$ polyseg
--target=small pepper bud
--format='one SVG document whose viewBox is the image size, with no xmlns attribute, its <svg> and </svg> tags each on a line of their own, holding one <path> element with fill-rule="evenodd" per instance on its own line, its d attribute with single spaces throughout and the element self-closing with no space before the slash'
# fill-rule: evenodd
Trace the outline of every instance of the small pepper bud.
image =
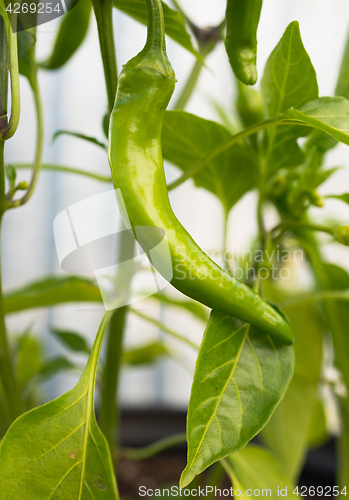
<svg viewBox="0 0 349 500">
<path fill-rule="evenodd" d="M 340 226 L 334 229 L 334 238 L 339 242 L 344 245 L 349 246 L 349 226 Z"/>
<path fill-rule="evenodd" d="M 29 187 L 29 185 L 27 181 L 21 181 L 16 187 L 16 191 L 19 190 L 27 190 Z"/>
<path fill-rule="evenodd" d="M 323 197 L 315 190 L 313 190 L 309 192 L 309 200 L 312 205 L 319 207 L 323 207 L 325 202 Z"/>
</svg>

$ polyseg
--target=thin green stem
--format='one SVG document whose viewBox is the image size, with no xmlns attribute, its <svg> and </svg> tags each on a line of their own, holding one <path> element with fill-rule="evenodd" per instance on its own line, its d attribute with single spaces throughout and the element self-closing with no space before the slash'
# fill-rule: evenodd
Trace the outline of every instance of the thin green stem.
<svg viewBox="0 0 349 500">
<path fill-rule="evenodd" d="M 145 0 L 147 8 L 148 21 L 147 26 L 147 37 L 146 44 L 143 50 L 150 49 L 154 49 L 160 52 L 166 52 L 165 31 L 165 27 L 163 15 L 163 11 L 160 0 Z"/>
<path fill-rule="evenodd" d="M 63 172 L 64 173 L 75 174 L 91 178 L 98 181 L 103 182 L 108 182 L 108 183 L 112 182 L 111 176 L 105 176 L 80 169 L 77 168 L 64 166 L 55 164 L 42 164 L 41 167 L 42 170 L 55 171 Z M 32 168 L 32 164 L 27 163 L 19 164 L 10 164 L 16 169 L 27 169 Z"/>
<path fill-rule="evenodd" d="M 101 395 L 101 403 L 99 417 L 99 424 L 102 431 L 107 439 L 112 456 L 114 456 L 115 447 L 117 446 L 118 436 L 118 430 L 120 418 L 116 401 L 118 393 L 120 365 L 121 364 L 122 348 L 127 312 L 127 307 L 125 306 L 114 311 L 113 315 L 110 322 L 106 354 L 106 360 L 103 375 L 103 379 Z"/>
<path fill-rule="evenodd" d="M 224 213 L 223 234 L 223 259 L 224 269 L 228 271 L 230 271 L 230 267 L 229 260 L 227 257 L 228 249 L 228 229 L 229 215 L 229 211 L 228 209 L 224 207 Z"/>
<path fill-rule="evenodd" d="M 182 444 L 186 442 L 186 433 L 180 433 L 162 439 L 148 446 L 140 448 L 128 448 L 122 449 L 120 454 L 122 458 L 130 460 L 144 460 L 159 454 L 167 449 L 171 448 L 177 445 Z"/>
<path fill-rule="evenodd" d="M 282 115 L 279 116 L 272 118 L 251 126 L 238 133 L 219 144 L 213 151 L 206 155 L 195 165 L 184 173 L 180 178 L 168 185 L 168 190 L 172 190 L 180 185 L 188 179 L 197 173 L 214 159 L 234 145 L 249 136 L 259 131 L 273 126 L 288 123 L 282 119 Z"/>
<path fill-rule="evenodd" d="M 1 265 L 0 268 L 0 377 L 3 390 L 8 422 L 10 425 L 21 413 L 20 394 L 9 352 L 5 321 L 4 300 L 2 291 L 1 274 Z M 0 235 L 1 233 L 1 222 L 4 211 L 5 201 L 5 186 L 4 163 L 4 141 L 0 139 L 0 193 L 1 207 L 2 207 L 0 215 Z"/>
<path fill-rule="evenodd" d="M 192 69 L 184 86 L 173 108 L 175 110 L 181 110 L 185 108 L 188 102 L 192 95 L 195 88 L 203 67 L 203 63 L 196 59 Z"/>
<path fill-rule="evenodd" d="M 44 133 L 43 114 L 41 98 L 37 75 L 37 69 L 33 74 L 30 82 L 34 96 L 36 116 L 37 126 L 37 132 L 35 156 L 33 166 L 31 180 L 28 189 L 23 197 L 17 200 L 8 200 L 8 208 L 11 208 L 23 205 L 30 199 L 35 189 L 41 168 L 42 155 L 43 149 Z"/>
<path fill-rule="evenodd" d="M 93 7 L 96 19 L 98 31 L 100 48 L 102 57 L 107 94 L 109 114 L 112 111 L 116 93 L 118 77 L 116 55 L 113 28 L 113 0 L 92 0 Z"/>
<path fill-rule="evenodd" d="M 134 309 L 129 309 L 131 310 L 129 311 L 138 316 L 146 321 L 151 323 L 156 326 L 164 332 L 182 342 L 185 343 L 196 350 L 199 350 L 199 346 L 182 335 L 169 328 L 161 322 L 142 313 L 138 310 Z"/>
</svg>

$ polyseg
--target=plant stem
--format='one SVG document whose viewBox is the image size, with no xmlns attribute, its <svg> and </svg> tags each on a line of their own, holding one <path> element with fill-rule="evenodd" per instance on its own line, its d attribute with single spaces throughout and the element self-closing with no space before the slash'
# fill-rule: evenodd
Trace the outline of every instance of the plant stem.
<svg viewBox="0 0 349 500">
<path fill-rule="evenodd" d="M 10 425 L 21 413 L 20 395 L 18 387 L 9 353 L 5 321 L 4 305 L 1 278 L 1 265 L 0 267 L 0 378 L 3 389 L 8 421 Z M 1 232 L 1 222 L 5 207 L 5 185 L 4 162 L 4 148 L 5 142 L 0 139 L 0 198 L 1 202 L 0 225 L 0 234 Z"/>
<path fill-rule="evenodd" d="M 119 426 L 120 418 L 116 401 L 118 390 L 119 375 L 122 351 L 123 335 L 127 313 L 127 307 L 125 306 L 118 309 L 114 312 L 110 322 L 108 337 L 106 357 L 106 361 L 103 373 L 103 379 L 101 395 L 101 404 L 99 416 L 99 423 L 102 431 L 107 439 L 112 456 L 114 456 L 114 452 L 118 439 L 117 430 Z"/>
<path fill-rule="evenodd" d="M 198 79 L 204 66 L 204 62 L 209 53 L 214 49 L 218 41 L 222 40 L 222 31 L 225 24 L 221 24 L 215 28 L 202 29 L 198 28 L 193 25 L 193 30 L 199 46 L 199 52 L 202 57 L 202 61 L 196 59 L 188 78 L 175 104 L 173 109 L 180 110 L 185 108 L 197 84 Z"/>
<path fill-rule="evenodd" d="M 177 445 L 181 444 L 186 443 L 186 433 L 180 433 L 162 439 L 148 446 L 141 448 L 126 448 L 121 451 L 121 456 L 126 459 L 133 460 L 143 460 L 149 458 Z"/>
<path fill-rule="evenodd" d="M 153 324 L 159 328 L 164 332 L 180 341 L 185 343 L 191 347 L 196 350 L 199 350 L 199 346 L 182 335 L 169 328 L 164 324 L 161 322 L 142 313 L 138 310 L 134 309 L 130 309 L 130 312 L 149 322 Z"/>
<path fill-rule="evenodd" d="M 230 267 L 229 260 L 227 257 L 228 249 L 228 229 L 229 215 L 229 211 L 225 206 L 224 208 L 224 215 L 223 236 L 223 259 L 224 269 L 228 271 L 229 272 L 230 271 Z"/>
<path fill-rule="evenodd" d="M 113 21 L 112 17 L 113 13 L 113 0 L 92 0 L 93 7 L 96 19 L 98 31 L 100 48 L 102 57 L 107 94 L 109 114 L 112 111 L 114 103 L 118 79 L 116 55 L 113 31 Z"/>
<path fill-rule="evenodd" d="M 42 170 L 59 171 L 65 173 L 75 174 L 85 176 L 97 180 L 101 182 L 107 182 L 111 184 L 112 180 L 111 176 L 105 176 L 95 173 L 83 170 L 78 168 L 65 166 L 56 164 L 42 164 L 41 167 Z M 32 168 L 32 164 L 27 163 L 15 164 L 10 164 L 16 169 L 27 169 Z"/>
</svg>

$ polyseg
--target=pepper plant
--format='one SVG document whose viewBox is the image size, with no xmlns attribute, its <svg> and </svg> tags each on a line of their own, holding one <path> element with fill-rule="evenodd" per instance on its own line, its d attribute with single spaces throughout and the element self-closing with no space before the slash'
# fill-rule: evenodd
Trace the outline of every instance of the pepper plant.
<svg viewBox="0 0 349 500">
<path fill-rule="evenodd" d="M 280 496 L 279 489 L 287 488 L 288 495 L 299 495 L 296 486 L 309 448 L 328 440 L 324 386 L 336 402 L 341 428 L 338 438 L 338 486 L 329 494 L 346 497 L 349 474 L 349 404 L 346 389 L 349 385 L 348 271 L 324 259 L 321 232 L 339 244 L 349 246 L 349 226 L 333 223 L 318 224 L 311 220 L 310 207 L 322 207 L 326 200 L 317 190 L 337 169 L 324 167 L 326 153 L 340 142 L 349 145 L 349 41 L 345 51 L 334 96 L 319 97 L 316 73 L 302 41 L 298 22 L 291 22 L 270 56 L 256 90 L 249 86 L 256 83 L 257 28 L 263 2 L 228 0 L 225 19 L 214 29 L 200 29 L 175 0 L 171 5 L 155 0 L 82 0 L 62 18 L 52 53 L 46 61 L 38 62 L 35 55 L 36 27 L 16 32 L 16 18 L 10 3 L 1 2 L 0 133 L 1 158 L 0 211 L 3 218 L 8 210 L 23 210 L 35 190 L 41 168 L 91 177 L 121 191 L 132 232 L 144 249 L 155 242 L 142 241 L 136 230 L 140 226 L 160 228 L 168 240 L 173 268 L 171 284 L 187 297 L 176 298 L 163 292 L 151 296 L 164 306 L 191 312 L 204 325 L 201 346 L 196 346 L 186 335 L 128 305 L 104 313 L 92 349 L 78 333 L 52 329 L 53 334 L 68 348 L 88 355 L 88 362 L 75 388 L 40 407 L 40 398 L 27 388 L 37 386 L 49 377 L 73 367 L 65 357 L 42 360 L 23 370 L 35 342 L 27 331 L 16 341 L 6 327 L 6 316 L 31 308 L 50 307 L 69 302 L 103 302 L 96 282 L 77 276 L 50 276 L 6 295 L 0 294 L 0 396 L 2 440 L 0 446 L 0 499 L 115 499 L 119 497 L 115 475 L 120 457 L 143 459 L 184 440 L 188 447 L 187 465 L 179 479 L 182 488 L 206 485 L 204 471 L 211 466 L 223 469 L 240 495 L 269 488 L 273 497 Z M 42 165 L 43 125 L 38 72 L 59 70 L 71 59 L 84 41 L 92 12 L 96 19 L 105 80 L 108 110 L 101 110 L 101 124 L 108 140 L 111 177 L 58 165 Z M 149 363 L 171 354 L 164 343 L 151 343 L 132 350 L 124 350 L 127 315 L 135 314 L 198 351 L 188 410 L 186 436 L 174 435 L 146 449 L 121 449 L 119 445 L 119 378 L 121 364 Z M 249 255 L 258 255 L 245 273 L 226 253 L 222 269 L 202 251 L 173 214 L 167 194 L 192 178 L 196 187 L 206 189 L 221 201 L 226 235 L 229 214 L 244 195 L 253 189 L 259 196 L 256 217 L 259 231 Z M 208 54 L 223 40 L 236 80 L 235 122 L 231 124 L 230 103 L 219 113 L 223 124 L 187 113 L 184 109 L 192 95 Z M 33 164 L 6 164 L 6 141 L 15 135 L 20 113 L 19 73 L 26 77 L 34 94 L 37 118 L 36 152 Z M 119 76 L 117 69 L 112 19 L 114 7 L 148 26 L 145 48 L 125 65 Z M 166 53 L 165 33 L 192 54 L 195 63 L 181 94 L 170 101 L 176 80 Z M 297 274 L 297 267 L 304 271 L 304 263 L 293 262 L 291 267 L 279 256 L 292 251 L 300 251 L 312 280 L 312 290 L 301 294 L 295 279 L 282 280 L 281 271 Z M 328 345 L 333 345 L 336 381 L 327 379 L 324 367 Z M 162 158 L 179 168 L 179 178 L 166 186 Z M 31 168 L 30 182 L 15 182 L 18 169 Z M 62 130 L 54 135 L 67 133 L 104 147 L 96 138 Z M 272 209 L 279 221 L 270 228 L 265 214 Z M 348 205 L 349 193 L 326 195 Z M 97 372 L 101 347 L 106 336 L 106 355 Z M 94 399 L 97 378 L 101 398 L 96 410 Z M 9 78 L 11 85 L 10 111 L 7 107 Z M 249 443 L 257 435 L 259 445 Z"/>
</svg>

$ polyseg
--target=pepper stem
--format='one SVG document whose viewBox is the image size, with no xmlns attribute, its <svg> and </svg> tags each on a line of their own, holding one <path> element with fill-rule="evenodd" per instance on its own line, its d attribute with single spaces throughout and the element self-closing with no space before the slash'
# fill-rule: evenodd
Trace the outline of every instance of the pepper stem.
<svg viewBox="0 0 349 500">
<path fill-rule="evenodd" d="M 174 72 L 166 53 L 165 30 L 164 18 L 162 6 L 160 0 L 146 0 L 147 16 L 147 39 L 144 47 L 140 53 L 137 56 L 130 60 L 128 64 L 134 65 L 139 68 L 146 67 L 154 69 L 166 77 L 174 77 Z"/>
<path fill-rule="evenodd" d="M 164 18 L 161 0 L 146 0 L 146 4 L 148 20 L 147 27 L 147 37 L 146 44 L 144 49 L 155 49 L 160 51 L 166 53 L 165 30 Z"/>
</svg>

